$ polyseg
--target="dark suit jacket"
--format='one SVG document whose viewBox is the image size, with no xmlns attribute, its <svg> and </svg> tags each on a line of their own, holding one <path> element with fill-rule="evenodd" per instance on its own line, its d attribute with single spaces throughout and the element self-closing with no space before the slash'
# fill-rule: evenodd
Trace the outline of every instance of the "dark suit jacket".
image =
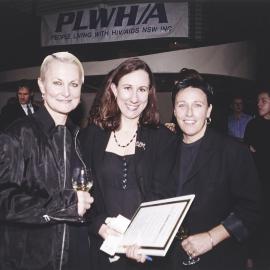
<svg viewBox="0 0 270 270">
<path fill-rule="evenodd" d="M 1 112 L 0 119 L 0 130 L 4 130 L 7 127 L 13 122 L 18 119 L 26 116 L 25 112 L 18 101 L 17 102 L 10 104 L 5 105 L 2 110 Z M 32 104 L 35 113 L 37 111 L 39 107 L 36 105 Z"/>
<path fill-rule="evenodd" d="M 169 177 L 173 164 L 176 148 L 176 137 L 166 128 L 162 126 L 157 129 L 146 127 L 140 127 L 137 134 L 137 145 L 135 151 L 135 170 L 136 178 L 141 194 L 143 201 L 158 199 L 167 197 L 173 193 L 171 189 L 172 185 Z M 110 136 L 110 133 L 94 125 L 92 125 L 82 132 L 81 143 L 84 158 L 87 162 L 88 167 L 92 168 L 92 173 L 94 177 L 94 184 L 91 193 L 94 197 L 94 203 L 91 207 L 90 216 L 92 220 L 90 227 L 91 234 L 90 238 L 92 250 L 90 255 L 93 269 L 100 269 L 100 265 L 94 267 L 95 261 L 103 256 L 104 261 L 108 261 L 108 257 L 103 254 L 99 250 L 102 241 L 102 237 L 98 236 L 98 230 L 108 216 L 104 202 L 104 180 L 101 173 L 102 169 L 105 150 Z M 132 267 L 130 265 L 123 268 L 128 267 Z M 123 269 L 121 267 L 117 269 Z"/>
<path fill-rule="evenodd" d="M 212 130 L 207 130 L 205 135 L 202 141 L 192 169 L 186 180 L 182 183 L 178 176 L 180 160 L 178 155 L 173 178 L 176 182 L 175 185 L 181 185 L 179 195 L 190 194 L 195 194 L 195 199 L 184 221 L 185 225 L 189 228 L 190 234 L 205 232 L 222 223 L 232 237 L 217 245 L 213 250 L 201 256 L 201 260 L 198 264 L 196 269 L 235 269 L 240 270 L 244 263 L 244 247 L 242 243 L 256 227 L 260 219 L 260 207 L 259 203 L 260 193 L 259 184 L 257 178 L 257 173 L 250 152 L 246 146 L 226 136 L 224 136 Z M 173 256 L 175 263 L 175 269 L 179 269 L 179 264 L 180 248 L 178 242 L 177 250 Z M 181 146 L 179 146 L 179 155 L 181 150 Z"/>
</svg>

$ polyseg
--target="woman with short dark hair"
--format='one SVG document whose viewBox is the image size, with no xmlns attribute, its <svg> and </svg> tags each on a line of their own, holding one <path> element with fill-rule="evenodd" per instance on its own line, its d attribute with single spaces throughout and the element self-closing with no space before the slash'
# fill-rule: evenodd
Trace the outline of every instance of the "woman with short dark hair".
<svg viewBox="0 0 270 270">
<path fill-rule="evenodd" d="M 172 261 L 171 269 L 180 269 L 185 268 L 184 264 L 192 264 L 189 269 L 210 270 L 222 269 L 227 270 L 239 270 L 245 268 L 246 255 L 244 243 L 259 223 L 259 201 L 260 195 L 256 170 L 251 156 L 246 146 L 234 140 L 211 129 L 208 125 L 211 121 L 211 113 L 213 105 L 213 89 L 203 78 L 194 77 L 183 77 L 176 84 L 173 91 L 174 114 L 181 131 L 177 162 L 174 172 L 174 177 L 177 195 L 195 194 L 195 198 L 184 221 L 182 229 L 189 232 L 181 237 L 185 239 L 180 242 L 176 239 L 170 254 Z"/>
</svg>

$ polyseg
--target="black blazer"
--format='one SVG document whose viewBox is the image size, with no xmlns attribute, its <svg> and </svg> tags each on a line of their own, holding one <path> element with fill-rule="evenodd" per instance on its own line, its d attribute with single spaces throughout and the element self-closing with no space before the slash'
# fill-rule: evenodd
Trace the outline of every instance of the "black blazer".
<svg viewBox="0 0 270 270">
<path fill-rule="evenodd" d="M 242 269 L 244 262 L 244 247 L 242 243 L 258 225 L 260 218 L 260 190 L 255 167 L 250 153 L 247 147 L 231 138 L 222 135 L 210 129 L 206 133 L 202 140 L 198 153 L 190 173 L 185 181 L 181 181 L 178 174 L 179 170 L 181 146 L 179 144 L 178 156 L 173 177 L 175 181 L 175 185 L 179 185 L 180 195 L 191 194 L 195 194 L 195 199 L 186 217 L 184 222 L 189 229 L 190 234 L 205 232 L 222 223 L 232 237 L 217 245 L 213 250 L 201 256 L 201 260 L 198 264 L 200 269 Z M 178 244 L 175 256 L 175 269 L 179 269 L 179 259 L 180 249 Z"/>
<path fill-rule="evenodd" d="M 176 150 L 176 136 L 164 126 L 160 126 L 159 128 L 141 127 L 139 128 L 137 136 L 137 145 L 135 151 L 135 168 L 136 178 L 143 200 L 146 201 L 168 197 L 173 194 L 172 186 L 169 176 L 172 168 Z M 83 155 L 89 168 L 91 168 L 94 179 L 93 191 L 94 199 L 95 200 L 92 209 L 91 218 L 92 220 L 90 228 L 93 233 L 97 234 L 100 227 L 104 222 L 107 215 L 103 199 L 103 179 L 100 172 L 103 165 L 103 160 L 106 147 L 110 136 L 110 132 L 107 132 L 95 125 L 91 125 L 81 132 L 81 144 L 83 151 Z"/>
<path fill-rule="evenodd" d="M 25 112 L 18 101 L 17 102 L 10 104 L 5 105 L 2 110 L 1 112 L 0 119 L 0 129 L 3 130 L 7 127 L 13 122 L 18 119 L 26 116 L 26 114 Z M 35 113 L 39 108 L 37 105 L 33 104 L 32 104 Z"/>
</svg>

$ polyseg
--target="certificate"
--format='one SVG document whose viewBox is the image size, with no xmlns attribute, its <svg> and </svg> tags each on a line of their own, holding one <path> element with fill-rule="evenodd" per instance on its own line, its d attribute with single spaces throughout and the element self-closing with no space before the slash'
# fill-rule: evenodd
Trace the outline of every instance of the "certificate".
<svg viewBox="0 0 270 270">
<path fill-rule="evenodd" d="M 115 248 L 116 245 L 116 253 L 125 253 L 125 246 L 136 244 L 141 247 L 141 253 L 144 254 L 154 256 L 165 256 L 192 202 L 195 196 L 196 195 L 191 195 L 183 196 L 160 200 L 143 203 L 140 205 L 123 234 L 119 237 L 117 241 L 113 240 Z"/>
</svg>

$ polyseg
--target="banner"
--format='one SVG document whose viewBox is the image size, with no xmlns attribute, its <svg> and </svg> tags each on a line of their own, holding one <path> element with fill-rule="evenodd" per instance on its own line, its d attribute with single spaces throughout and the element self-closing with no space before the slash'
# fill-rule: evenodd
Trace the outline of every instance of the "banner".
<svg viewBox="0 0 270 270">
<path fill-rule="evenodd" d="M 178 37 L 188 37 L 188 2 L 183 2 L 179 3 L 173 2 L 171 3 L 142 3 L 125 5 L 107 5 L 101 4 L 93 8 L 80 10 L 61 12 L 54 14 L 42 16 L 41 31 L 41 42 L 42 46 L 68 45 L 73 44 L 108 42 L 128 40 L 157 38 Z"/>
</svg>

